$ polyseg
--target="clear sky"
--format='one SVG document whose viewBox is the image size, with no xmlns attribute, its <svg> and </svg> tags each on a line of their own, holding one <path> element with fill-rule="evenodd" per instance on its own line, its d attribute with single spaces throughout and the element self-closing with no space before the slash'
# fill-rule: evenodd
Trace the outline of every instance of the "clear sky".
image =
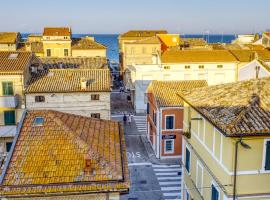
<svg viewBox="0 0 270 200">
<path fill-rule="evenodd" d="M 211 33 L 231 33 L 235 34 L 244 33 L 262 32 L 266 29 L 270 29 L 270 0 L 172 0 L 71 0 L 3 0 L 0 5 L 0 31 L 15 31 L 37 33 L 42 32 L 44 26 L 71 26 L 74 33 L 120 33 L 132 29 L 166 29 L 172 33 L 181 33 L 181 34 L 210 32 Z"/>
</svg>

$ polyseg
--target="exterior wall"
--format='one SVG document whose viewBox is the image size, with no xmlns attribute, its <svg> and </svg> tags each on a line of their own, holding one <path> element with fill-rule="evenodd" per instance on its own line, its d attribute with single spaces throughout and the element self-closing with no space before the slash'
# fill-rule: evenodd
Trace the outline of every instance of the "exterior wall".
<svg viewBox="0 0 270 200">
<path fill-rule="evenodd" d="M 26 94 L 26 105 L 27 109 L 47 109 L 56 110 L 64 112 L 71 113 L 91 117 L 91 113 L 100 113 L 100 119 L 110 119 L 110 93 L 108 92 L 98 93 L 100 92 L 94 93 L 87 92 L 81 93 L 42 93 L 30 94 Z M 35 96 L 45 96 L 45 102 L 35 102 Z M 100 100 L 91 100 L 91 94 L 100 94 Z"/>
<path fill-rule="evenodd" d="M 0 44 L 0 50 L 3 51 L 16 51 L 17 49 L 17 44 Z"/>
<path fill-rule="evenodd" d="M 225 136 L 193 109 L 185 105 L 184 118 L 184 130 L 188 130 L 188 123 L 191 118 L 202 118 L 202 120 L 191 120 L 191 139 L 184 138 L 183 158 L 182 160 L 185 164 L 185 146 L 188 146 L 191 152 L 190 174 L 184 169 L 184 182 L 190 189 L 190 182 L 196 183 L 196 174 L 198 174 L 197 168 L 198 162 L 203 166 L 203 179 L 202 188 L 209 188 L 213 182 L 218 185 L 221 198 L 223 200 L 223 196 L 227 198 L 231 198 L 233 193 L 233 187 L 228 185 L 233 185 L 234 166 L 235 158 L 235 143 L 241 138 L 230 138 Z M 264 195 L 270 197 L 269 183 L 270 181 L 270 171 L 264 171 L 264 150 L 265 140 L 270 138 L 250 137 L 248 138 L 243 138 L 243 142 L 249 145 L 252 149 L 245 149 L 239 144 L 238 152 L 237 183 L 237 194 L 252 199 L 252 194 L 253 195 L 258 196 Z M 209 199 L 209 190 L 203 190 L 203 195 L 204 199 Z M 191 189 L 192 196 L 197 196 L 196 191 Z M 255 197 L 253 199 L 262 199 L 264 198 Z"/>
<path fill-rule="evenodd" d="M 263 66 L 256 61 L 252 61 L 254 62 L 249 63 L 246 65 L 242 67 L 238 70 L 238 79 L 239 81 L 243 80 L 247 80 L 256 78 L 256 67 L 259 66 L 260 68 L 258 76 L 258 78 L 267 77 L 265 76 L 270 76 L 270 72 L 266 70 Z"/>
<path fill-rule="evenodd" d="M 146 104 L 144 101 L 144 95 L 146 92 L 147 88 L 152 80 L 201 80 L 203 79 L 207 81 L 209 85 L 215 85 L 217 84 L 233 82 L 237 80 L 237 63 L 184 63 L 180 64 L 144 65 L 137 65 L 129 66 L 129 70 L 131 71 L 131 80 L 135 88 L 134 107 L 137 113 L 141 113 L 145 112 L 146 108 Z M 199 65 L 204 65 L 204 69 L 199 69 Z M 222 65 L 222 68 L 217 68 L 217 65 Z M 185 66 L 190 66 L 190 69 L 185 69 Z"/>
<path fill-rule="evenodd" d="M 51 57 L 65 57 L 64 54 L 64 49 L 68 49 L 68 56 L 71 56 L 71 40 L 66 40 L 68 41 L 62 40 L 53 40 L 53 38 L 50 40 L 43 40 L 43 42 L 44 56 L 47 57 L 47 49 L 51 49 Z"/>
<path fill-rule="evenodd" d="M 268 35 L 264 33 L 262 36 L 262 43 L 264 47 L 270 47 L 270 35 Z"/>
<path fill-rule="evenodd" d="M 84 50 L 73 50 L 72 48 L 72 57 L 106 57 L 106 49 L 100 49 Z"/>
<path fill-rule="evenodd" d="M 162 108 L 162 137 L 171 136 L 175 136 L 174 143 L 174 152 L 172 153 L 166 153 L 165 150 L 165 138 L 162 138 L 161 145 L 162 145 L 162 149 L 161 156 L 164 157 L 180 157 L 182 154 L 182 143 L 183 123 L 183 109 L 181 108 Z M 166 127 L 166 116 L 174 116 L 174 129 L 171 130 L 167 130 Z"/>
</svg>

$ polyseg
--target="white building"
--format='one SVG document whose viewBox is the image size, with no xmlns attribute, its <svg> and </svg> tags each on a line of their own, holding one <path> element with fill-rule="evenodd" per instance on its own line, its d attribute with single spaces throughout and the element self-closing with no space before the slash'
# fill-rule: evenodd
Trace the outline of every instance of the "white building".
<svg viewBox="0 0 270 200">
<path fill-rule="evenodd" d="M 49 71 L 41 72 L 33 76 L 26 91 L 26 105 L 27 109 L 42 110 L 42 109 L 49 110 L 55 110 L 80 115 L 104 119 L 110 119 L 110 71 L 106 69 L 51 69 Z"/>
<path fill-rule="evenodd" d="M 191 51 L 171 50 L 163 53 L 158 64 L 148 65 L 138 65 L 128 66 L 129 72 L 127 75 L 130 79 L 127 85 L 131 90 L 131 96 L 134 107 L 137 113 L 145 112 L 146 106 L 145 94 L 148 86 L 152 80 L 206 80 L 209 85 L 215 85 L 217 84 L 233 82 L 237 80 L 237 69 L 239 61 L 229 51 L 223 50 L 215 50 L 209 51 L 205 50 L 199 51 L 201 50 Z"/>
</svg>

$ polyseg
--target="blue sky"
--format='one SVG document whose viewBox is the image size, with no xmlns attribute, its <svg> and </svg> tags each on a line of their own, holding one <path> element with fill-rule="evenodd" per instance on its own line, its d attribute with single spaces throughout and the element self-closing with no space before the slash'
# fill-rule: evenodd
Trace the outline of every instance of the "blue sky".
<svg viewBox="0 0 270 200">
<path fill-rule="evenodd" d="M 182 34 L 207 32 L 220 34 L 232 33 L 234 34 L 260 32 L 270 28 L 270 0 L 173 0 L 72 0 L 23 0 L 7 0 L 1 2 L 0 23 L 0 31 L 40 32 L 42 32 L 43 26 L 71 26 L 74 33 L 119 33 L 124 32 L 130 29 L 166 29 L 172 33 L 180 33 Z"/>
</svg>

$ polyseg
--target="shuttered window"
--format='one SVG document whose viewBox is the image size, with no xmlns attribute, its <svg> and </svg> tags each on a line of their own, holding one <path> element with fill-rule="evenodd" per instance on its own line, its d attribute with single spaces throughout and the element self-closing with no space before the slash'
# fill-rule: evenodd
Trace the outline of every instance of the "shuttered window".
<svg viewBox="0 0 270 200">
<path fill-rule="evenodd" d="M 166 129 L 173 129 L 174 127 L 174 116 L 166 116 Z"/>
<path fill-rule="evenodd" d="M 185 166 L 187 171 L 190 172 L 190 152 L 188 148 L 186 148 L 185 162 Z"/>
<path fill-rule="evenodd" d="M 267 141 L 266 144 L 265 160 L 265 170 L 270 170 L 270 141 Z"/>
<path fill-rule="evenodd" d="M 212 184 L 211 191 L 211 200 L 219 200 L 219 193 L 215 186 L 213 185 Z"/>
<path fill-rule="evenodd" d="M 14 110 L 12 111 L 4 111 L 4 119 L 5 125 L 15 125 L 15 111 Z"/>
<path fill-rule="evenodd" d="M 6 95 L 14 95 L 13 88 L 13 83 L 11 82 L 2 82 L 2 89 L 4 97 Z"/>
</svg>

